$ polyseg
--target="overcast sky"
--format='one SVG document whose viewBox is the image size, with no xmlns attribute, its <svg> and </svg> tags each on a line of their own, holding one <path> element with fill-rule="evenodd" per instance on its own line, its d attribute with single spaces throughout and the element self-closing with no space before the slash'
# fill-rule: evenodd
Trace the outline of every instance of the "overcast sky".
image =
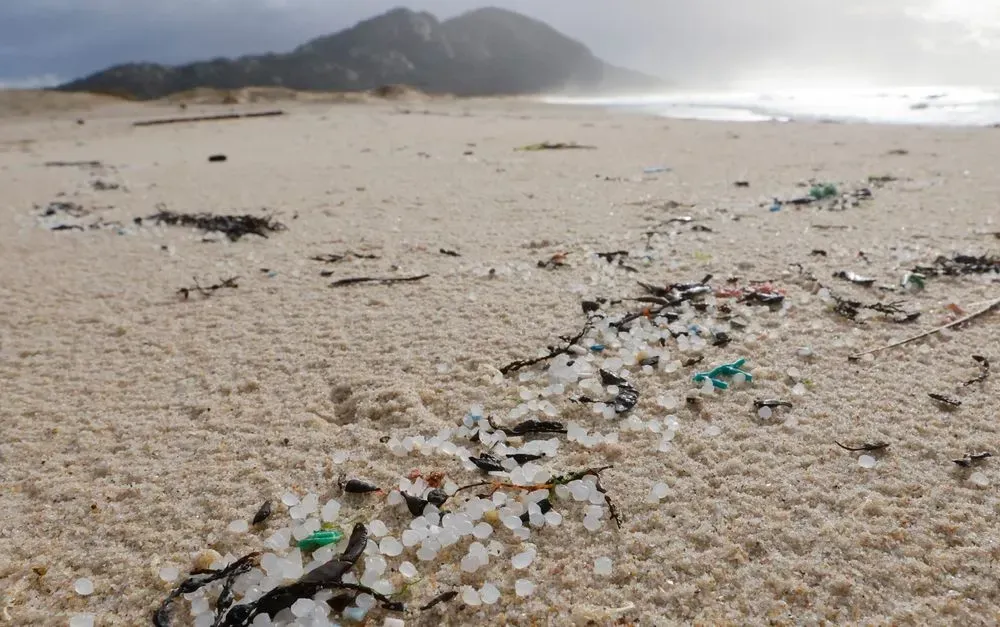
<svg viewBox="0 0 1000 627">
<path fill-rule="evenodd" d="M 345 28 L 360 20 L 400 5 L 431 12 L 443 19 L 485 5 L 501 6 L 531 15 L 582 41 L 606 60 L 686 83 L 721 84 L 735 81 L 804 80 L 817 84 L 867 81 L 925 83 L 1000 83 L 1000 0 L 483 0 L 169 0 L 0 0 L 0 84 L 27 85 L 72 79 L 118 63 L 137 61 L 177 63 L 213 57 L 288 50 L 311 38 Z"/>
</svg>

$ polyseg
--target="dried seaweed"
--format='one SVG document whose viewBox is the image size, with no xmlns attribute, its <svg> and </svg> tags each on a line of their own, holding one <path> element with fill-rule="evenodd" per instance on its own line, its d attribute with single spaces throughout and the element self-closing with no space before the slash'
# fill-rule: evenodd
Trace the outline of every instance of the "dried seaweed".
<svg viewBox="0 0 1000 627">
<path fill-rule="evenodd" d="M 383 608 L 392 611 L 404 611 L 404 605 L 366 586 L 343 582 L 343 577 L 350 571 L 361 556 L 368 542 L 368 532 L 364 525 L 359 523 L 355 525 L 344 553 L 338 558 L 332 560 L 305 574 L 293 583 L 276 587 L 254 602 L 231 608 L 222 624 L 228 627 L 244 627 L 251 624 L 256 616 L 265 614 L 272 618 L 301 598 L 310 598 L 321 590 L 348 590 L 369 594 L 379 602 Z"/>
<path fill-rule="evenodd" d="M 343 484 L 342 488 L 345 493 L 358 494 L 370 493 L 380 491 L 379 487 L 367 481 L 356 479 L 350 479 Z"/>
<path fill-rule="evenodd" d="M 485 472 L 501 472 L 505 470 L 500 459 L 488 452 L 484 452 L 477 457 L 469 457 L 469 461 L 476 465 L 479 469 Z"/>
<path fill-rule="evenodd" d="M 615 413 L 620 414 L 626 413 L 632 410 L 638 402 L 639 392 L 626 380 L 603 369 L 599 371 L 604 386 L 615 386 L 619 390 L 612 402 Z"/>
<path fill-rule="evenodd" d="M 195 278 L 195 285 L 192 287 L 186 287 L 178 289 L 177 292 L 184 300 L 188 299 L 191 293 L 197 292 L 206 298 L 212 295 L 215 291 L 227 288 L 234 289 L 238 288 L 237 281 L 239 277 L 233 277 L 223 280 L 218 283 L 205 287 L 200 286 Z"/>
<path fill-rule="evenodd" d="M 92 213 L 92 210 L 86 208 L 78 203 L 66 201 L 51 201 L 39 215 L 43 217 L 49 217 L 59 214 L 63 214 L 78 218 L 87 216 Z"/>
<path fill-rule="evenodd" d="M 839 447 L 847 451 L 855 452 L 862 451 L 870 452 L 873 451 L 879 451 L 889 447 L 890 443 L 884 441 L 870 442 L 866 442 L 858 446 L 848 446 L 836 441 L 834 443 Z"/>
<path fill-rule="evenodd" d="M 991 457 L 992 457 L 992 454 L 986 451 L 978 453 L 967 453 L 963 458 L 953 459 L 953 463 L 966 468 L 970 467 Z"/>
<path fill-rule="evenodd" d="M 931 266 L 917 266 L 911 271 L 928 276 L 959 276 L 973 274 L 983 274 L 993 272 L 1000 272 L 1000 256 L 989 256 L 985 255 L 979 256 L 957 254 L 951 257 L 939 256 Z"/>
<path fill-rule="evenodd" d="M 316 255 L 309 258 L 311 260 L 327 263 L 336 263 L 351 258 L 375 260 L 381 258 L 377 255 L 361 253 L 356 253 L 351 251 L 347 251 L 342 254 L 328 254 Z"/>
<path fill-rule="evenodd" d="M 586 476 L 591 475 L 596 479 L 595 486 L 600 493 L 604 495 L 605 501 L 608 506 L 610 514 L 616 525 L 620 529 L 624 520 L 618 508 L 611 499 L 607 491 L 603 486 L 601 482 L 602 477 L 600 473 L 614 467 L 610 466 L 591 468 L 555 477 L 551 481 L 552 485 L 564 484 L 581 479 Z"/>
<path fill-rule="evenodd" d="M 920 312 L 907 312 L 903 307 L 906 301 L 896 301 L 888 303 L 879 302 L 867 304 L 860 301 L 844 298 L 829 290 L 830 297 L 835 301 L 834 311 L 839 315 L 850 320 L 861 323 L 857 318 L 863 309 L 874 311 L 882 314 L 889 320 L 896 323 L 908 323 L 916 320 L 921 316 Z"/>
<path fill-rule="evenodd" d="M 979 365 L 981 370 L 979 375 L 963 383 L 963 387 L 965 387 L 985 381 L 989 377 L 990 371 L 990 362 L 985 356 L 977 355 L 973 355 L 972 359 L 976 361 Z"/>
<path fill-rule="evenodd" d="M 195 571 L 169 594 L 153 615 L 153 624 L 157 627 L 168 627 L 170 623 L 170 615 L 174 601 L 182 595 L 194 592 L 215 581 L 226 580 L 223 590 L 225 595 L 231 594 L 232 581 L 240 575 L 248 572 L 255 567 L 260 554 L 256 552 L 246 555 L 220 570 L 203 570 Z M 220 624 L 221 615 L 217 613 L 216 624 Z M 228 609 L 228 604 L 221 611 Z"/>
<path fill-rule="evenodd" d="M 44 163 L 44 167 L 70 167 L 93 168 L 99 168 L 103 167 L 103 162 L 96 160 L 81 160 L 77 161 L 49 161 Z"/>
<path fill-rule="evenodd" d="M 421 516 L 424 512 L 429 502 L 428 500 L 405 492 L 400 492 L 404 499 L 408 509 L 413 516 Z"/>
<path fill-rule="evenodd" d="M 956 398 L 941 394 L 935 393 L 928 393 L 929 397 L 938 403 L 949 408 L 956 408 L 962 406 L 962 401 Z"/>
<path fill-rule="evenodd" d="M 381 285 L 390 285 L 399 283 L 414 282 L 429 278 L 429 274 L 403 277 L 356 277 L 337 280 L 331 283 L 331 287 L 339 287 L 367 283 L 375 283 Z"/>
<path fill-rule="evenodd" d="M 430 602 L 419 608 L 422 611 L 427 611 L 440 604 L 448 602 L 452 600 L 458 596 L 458 591 L 452 590 L 440 594 L 432 599 Z"/>
<path fill-rule="evenodd" d="M 638 272 L 638 269 L 625 263 L 625 261 L 629 256 L 629 252 L 625 250 L 617 250 L 619 251 L 599 252 L 593 253 L 598 257 L 610 263 L 618 266 L 629 272 Z"/>
<path fill-rule="evenodd" d="M 539 454 L 516 453 L 512 454 L 507 454 L 506 457 L 515 461 L 519 465 L 523 465 L 527 463 L 537 461 L 541 459 L 544 459 L 545 455 Z"/>
<path fill-rule="evenodd" d="M 248 214 L 240 215 L 219 215 L 206 213 L 194 214 L 186 214 L 163 210 L 147 218 L 154 221 L 158 224 L 166 224 L 172 226 L 183 226 L 196 228 L 203 231 L 224 233 L 230 240 L 237 241 L 246 235 L 257 235 L 264 238 L 268 237 L 267 233 L 281 231 L 286 229 L 285 225 L 274 220 L 269 216 L 256 216 Z"/>
<path fill-rule="evenodd" d="M 557 150 L 580 149 L 596 149 L 596 146 L 590 145 L 585 145 L 574 142 L 549 142 L 547 141 L 534 144 L 527 145 L 514 149 L 518 151 L 536 151 Z"/>
<path fill-rule="evenodd" d="M 256 526 L 265 522 L 271 515 L 273 510 L 272 501 L 267 499 L 260 507 L 255 514 L 252 520 L 252 525 Z"/>
<path fill-rule="evenodd" d="M 117 190 L 121 188 L 121 185 L 118 183 L 110 182 L 100 179 L 96 179 L 91 182 L 91 187 L 96 191 L 106 191 Z"/>
<path fill-rule="evenodd" d="M 447 249 L 443 248 L 440 248 L 439 251 L 440 254 L 453 257 L 461 257 L 461 254 L 454 250 Z"/>
<path fill-rule="evenodd" d="M 495 430 L 499 430 L 503 432 L 509 437 L 521 437 L 526 435 L 539 434 L 565 434 L 567 431 L 563 423 L 552 421 L 526 420 L 510 428 L 499 426 L 493 422 L 492 418 L 488 418 L 488 424 Z"/>
<path fill-rule="evenodd" d="M 572 347 L 580 341 L 592 327 L 592 320 L 588 318 L 587 322 L 581 330 L 575 335 L 571 337 L 562 336 L 560 337 L 566 344 L 561 347 L 548 347 L 548 353 L 542 356 L 530 359 L 520 360 L 516 360 L 499 368 L 500 373 L 505 375 L 536 364 L 550 360 L 560 355 L 568 354 Z"/>
</svg>

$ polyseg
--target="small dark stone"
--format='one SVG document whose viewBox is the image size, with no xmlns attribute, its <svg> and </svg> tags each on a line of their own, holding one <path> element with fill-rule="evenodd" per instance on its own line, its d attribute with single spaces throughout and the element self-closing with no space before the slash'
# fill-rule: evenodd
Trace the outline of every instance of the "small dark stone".
<svg viewBox="0 0 1000 627">
<path fill-rule="evenodd" d="M 427 495 L 426 500 L 437 507 L 441 507 L 449 498 L 446 492 L 441 489 L 432 489 Z"/>
<path fill-rule="evenodd" d="M 227 161 L 227 156 L 223 154 L 216 154 L 209 156 L 208 161 L 211 162 L 223 162 Z"/>
</svg>

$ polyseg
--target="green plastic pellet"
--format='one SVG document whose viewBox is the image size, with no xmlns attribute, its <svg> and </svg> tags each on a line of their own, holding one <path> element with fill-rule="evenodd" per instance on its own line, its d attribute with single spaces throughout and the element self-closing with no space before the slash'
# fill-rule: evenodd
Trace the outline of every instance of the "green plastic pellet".
<svg viewBox="0 0 1000 627">
<path fill-rule="evenodd" d="M 297 545 L 300 550 L 310 552 L 327 545 L 336 543 L 343 539 L 344 535 L 340 530 L 321 530 L 312 533 L 311 535 L 299 541 Z"/>
</svg>

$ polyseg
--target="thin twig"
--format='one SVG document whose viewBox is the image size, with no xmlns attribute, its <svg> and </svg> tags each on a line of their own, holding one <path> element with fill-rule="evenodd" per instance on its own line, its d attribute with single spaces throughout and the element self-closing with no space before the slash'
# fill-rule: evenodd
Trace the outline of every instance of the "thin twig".
<svg viewBox="0 0 1000 627">
<path fill-rule="evenodd" d="M 1000 297 L 990 303 L 988 306 L 974 313 L 952 322 L 900 341 L 891 344 L 850 355 L 848 359 L 852 361 L 856 360 L 865 355 L 877 353 L 913 342 L 947 329 L 960 326 L 991 312 L 996 309 L 1000 308 Z"/>
</svg>

